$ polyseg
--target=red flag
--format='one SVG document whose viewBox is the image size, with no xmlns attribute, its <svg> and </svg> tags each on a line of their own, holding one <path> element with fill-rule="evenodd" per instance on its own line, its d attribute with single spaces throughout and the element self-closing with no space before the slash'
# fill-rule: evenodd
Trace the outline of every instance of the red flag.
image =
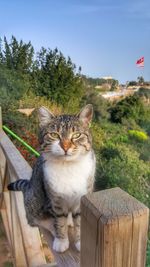
<svg viewBox="0 0 150 267">
<path fill-rule="evenodd" d="M 139 67 L 144 67 L 144 57 L 142 57 L 136 61 L 136 65 Z"/>
</svg>

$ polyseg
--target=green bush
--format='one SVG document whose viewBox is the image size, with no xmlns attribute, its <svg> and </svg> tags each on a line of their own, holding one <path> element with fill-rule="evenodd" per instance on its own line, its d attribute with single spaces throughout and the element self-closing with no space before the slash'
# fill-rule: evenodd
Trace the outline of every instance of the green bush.
<svg viewBox="0 0 150 267">
<path fill-rule="evenodd" d="M 133 119 L 137 122 L 139 122 L 141 118 L 142 117 L 144 116 L 145 118 L 145 110 L 144 105 L 142 101 L 139 96 L 135 95 L 131 96 L 130 96 L 120 101 L 110 108 L 109 111 L 111 116 L 110 118 L 112 122 L 117 123 L 122 123 L 123 119 Z"/>
<path fill-rule="evenodd" d="M 101 149 L 97 154 L 97 173 L 96 184 L 97 188 L 101 189 L 119 186 L 124 190 L 146 204 L 150 206 L 150 196 L 149 191 L 150 173 L 149 166 L 144 161 L 139 159 L 139 153 L 134 150 L 131 146 L 123 144 L 118 144 L 111 147 L 107 146 Z"/>
</svg>

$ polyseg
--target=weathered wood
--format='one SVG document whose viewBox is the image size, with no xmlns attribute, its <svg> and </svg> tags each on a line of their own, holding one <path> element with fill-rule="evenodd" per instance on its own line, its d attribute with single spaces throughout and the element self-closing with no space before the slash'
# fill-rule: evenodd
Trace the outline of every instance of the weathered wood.
<svg viewBox="0 0 150 267">
<path fill-rule="evenodd" d="M 53 235 L 48 231 L 44 229 L 41 229 L 42 233 L 44 234 L 45 238 L 47 241 L 49 246 L 53 252 L 54 255 L 56 260 L 57 264 L 58 267 L 79 267 L 80 265 L 80 254 L 76 249 L 74 243 L 74 236 L 73 229 L 70 229 L 69 233 L 70 245 L 69 250 L 68 250 L 63 253 L 58 253 L 52 249 L 53 239 Z"/>
<path fill-rule="evenodd" d="M 2 128 L 2 110 L 0 105 L 0 131 Z"/>
<path fill-rule="evenodd" d="M 11 214 L 10 199 L 10 195 L 7 189 L 7 185 L 9 178 L 8 168 L 7 166 L 5 157 L 1 148 L 0 149 L 0 160 L 1 158 L 0 165 L 0 177 L 2 185 L 2 190 L 0 202 L 0 207 L 3 220 L 4 228 L 5 226 L 6 233 L 10 247 L 12 247 L 12 227 Z"/>
<path fill-rule="evenodd" d="M 2 195 L 4 183 L 6 181 L 4 181 L 6 174 L 5 176 L 6 168 L 6 160 L 2 150 L 0 146 L 0 206 L 1 208 L 2 200 L 3 195 L 2 197 Z"/>
<path fill-rule="evenodd" d="M 19 220 L 17 212 L 15 200 L 15 197 L 12 191 L 11 193 L 11 217 L 12 221 L 13 237 L 13 244 L 12 249 L 13 247 L 13 253 L 15 261 L 15 267 L 28 267 L 28 260 L 26 254 L 22 237 L 22 235 L 20 227 Z"/>
<path fill-rule="evenodd" d="M 147 235 L 149 211 L 146 206 L 119 188 L 114 188 L 94 193 L 83 197 L 81 203 L 82 216 L 81 221 L 81 267 L 136 267 L 145 267 Z"/>
<path fill-rule="evenodd" d="M 3 204 L 1 211 L 1 213 L 4 213 L 4 216 L 3 217 L 7 220 L 3 221 L 5 227 L 5 224 L 7 229 L 6 234 L 8 233 L 9 237 L 8 238 L 8 240 L 12 251 L 13 242 L 12 239 L 13 241 L 13 233 L 12 224 L 11 209 L 10 196 L 9 192 L 4 192 L 3 195 Z M 5 208 L 4 210 L 3 208 L 4 206 Z"/>
<path fill-rule="evenodd" d="M 9 138 L 8 137 L 4 132 L 5 131 L 0 131 L 0 145 L 4 153 L 6 160 L 7 158 L 7 163 L 13 168 L 16 174 L 16 179 L 30 179 L 32 171 L 32 169 L 29 165 L 25 160 L 18 150 L 16 148 Z"/>
<path fill-rule="evenodd" d="M 26 219 L 26 216 L 24 206 L 23 197 L 22 192 L 13 192 L 10 194 L 13 194 L 15 201 L 16 212 L 17 212 L 16 216 L 18 215 L 19 226 L 21 231 L 23 241 L 28 263 L 27 266 L 37 266 L 37 262 L 39 264 L 47 263 L 46 262 L 44 254 L 42 247 L 41 240 L 39 233 L 38 228 L 34 227 L 30 227 Z M 13 168 L 10 167 L 9 169 L 11 173 L 11 181 L 15 181 L 16 179 L 15 173 L 13 169 Z"/>
</svg>

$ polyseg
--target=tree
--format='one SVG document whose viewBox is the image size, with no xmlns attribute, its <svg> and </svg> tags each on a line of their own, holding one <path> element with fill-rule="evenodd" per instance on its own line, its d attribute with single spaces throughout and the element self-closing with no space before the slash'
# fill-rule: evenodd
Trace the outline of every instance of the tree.
<svg viewBox="0 0 150 267">
<path fill-rule="evenodd" d="M 119 82 L 118 81 L 113 79 L 112 82 L 110 91 L 115 91 L 117 88 L 119 84 Z"/>
<path fill-rule="evenodd" d="M 140 76 L 137 78 L 138 82 L 139 85 L 143 85 L 144 83 L 144 78 L 141 76 Z"/>
<path fill-rule="evenodd" d="M 32 44 L 31 46 L 31 42 L 27 43 L 28 44 L 22 42 L 22 39 L 19 43 L 14 36 L 12 36 L 10 44 L 8 42 L 6 37 L 4 37 L 4 44 L 3 59 L 4 63 L 7 68 L 12 70 L 16 70 L 23 74 L 28 73 L 29 73 L 32 67 L 33 62 L 34 50 Z"/>
<path fill-rule="evenodd" d="M 88 94 L 83 97 L 81 102 L 83 106 L 84 105 L 90 103 L 93 105 L 94 113 L 94 118 L 97 122 L 102 120 L 103 119 L 108 119 L 110 115 L 108 111 L 109 104 L 108 101 L 101 96 L 94 92 Z"/>
<path fill-rule="evenodd" d="M 137 82 L 135 81 L 130 81 L 127 86 L 137 86 Z"/>
<path fill-rule="evenodd" d="M 3 62 L 3 57 L 2 44 L 2 39 L 0 37 L 0 63 L 2 66 Z"/>
<path fill-rule="evenodd" d="M 116 103 L 117 104 L 113 106 L 109 109 L 111 117 L 111 121 L 117 123 L 122 123 L 122 121 L 125 117 L 127 119 L 131 118 L 138 122 L 139 122 L 141 117 L 145 115 L 145 111 L 144 106 L 142 102 L 142 101 L 138 95 L 132 95 L 134 96 L 130 96 Z"/>
<path fill-rule="evenodd" d="M 79 102 L 84 92 L 82 81 L 80 78 L 80 72 L 81 68 L 77 73 L 75 63 L 74 65 L 69 57 L 66 59 L 61 52 L 59 52 L 57 48 L 53 50 L 49 49 L 42 48 L 38 55 L 37 60 L 37 64 L 34 71 L 34 76 L 37 81 L 35 88 L 35 93 L 40 95 L 45 96 L 55 102 L 64 106 L 72 99 L 73 100 Z"/>
</svg>

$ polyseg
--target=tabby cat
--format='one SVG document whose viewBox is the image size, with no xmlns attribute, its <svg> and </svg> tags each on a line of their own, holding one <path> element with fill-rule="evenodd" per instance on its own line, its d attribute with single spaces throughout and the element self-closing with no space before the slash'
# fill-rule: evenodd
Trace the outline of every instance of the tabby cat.
<svg viewBox="0 0 150 267">
<path fill-rule="evenodd" d="M 68 234 L 68 225 L 73 223 L 75 231 L 75 245 L 78 250 L 80 250 L 80 200 L 82 196 L 93 190 L 95 167 L 95 156 L 92 147 L 92 140 L 89 128 L 90 123 L 92 119 L 93 111 L 92 105 L 88 104 L 76 115 L 64 115 L 56 116 L 54 115 L 44 107 L 39 108 L 38 112 L 40 125 L 39 139 L 41 146 L 41 155 L 37 160 L 33 169 L 32 177 L 29 181 L 21 179 L 8 185 L 9 190 L 19 191 L 23 192 L 26 215 L 28 222 L 31 226 L 40 226 L 49 229 L 51 223 L 53 224 L 55 237 L 52 248 L 58 252 L 63 252 L 68 249 L 69 245 Z"/>
</svg>

